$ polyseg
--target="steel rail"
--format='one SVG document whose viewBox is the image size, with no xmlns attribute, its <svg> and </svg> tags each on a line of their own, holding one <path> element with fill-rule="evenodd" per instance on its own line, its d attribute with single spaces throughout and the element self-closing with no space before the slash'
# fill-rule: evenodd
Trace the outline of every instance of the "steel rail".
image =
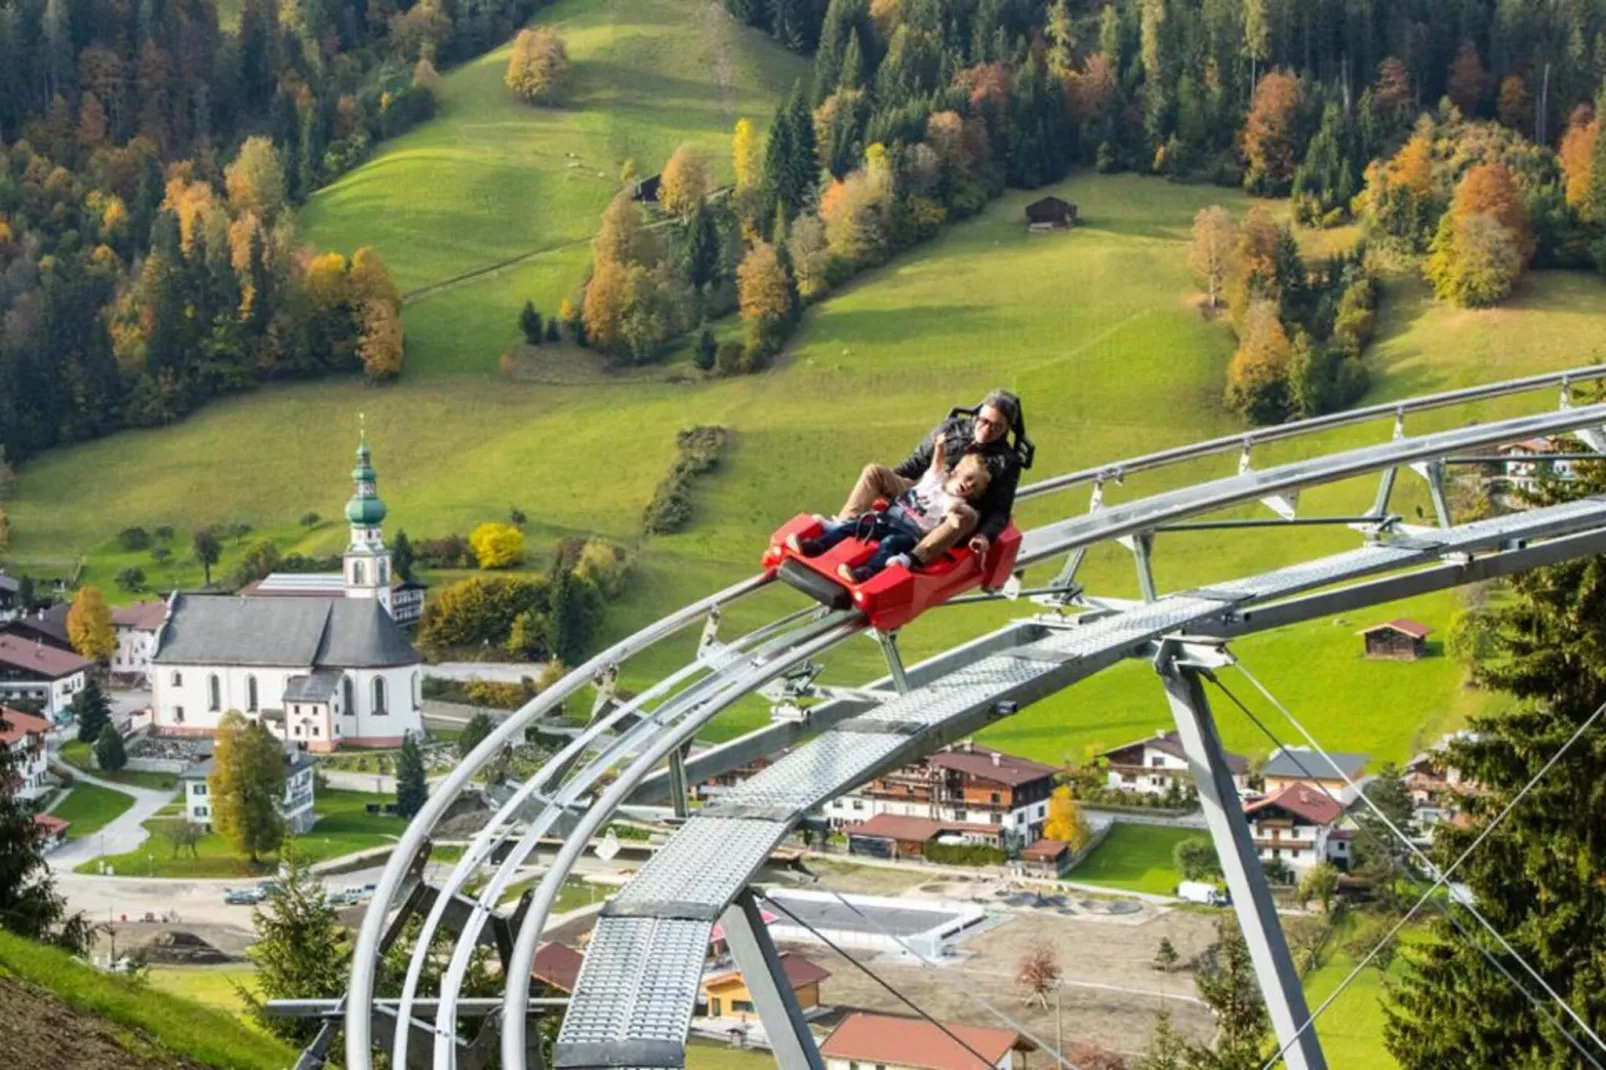
<svg viewBox="0 0 1606 1070">
<path fill-rule="evenodd" d="M 1481 400 L 1527 393 L 1553 386 L 1565 388 L 1575 383 L 1606 379 L 1606 364 L 1597 364 L 1474 387 L 1458 389 L 1265 427 L 1145 454 L 1122 461 L 1106 463 L 1038 481 L 1017 491 L 1016 500 L 1027 500 L 1092 482 L 1111 479 L 1118 481 L 1131 474 L 1262 444 L 1285 440 L 1332 429 Z"/>
<path fill-rule="evenodd" d="M 596 674 L 692 624 L 710 610 L 736 601 L 772 583 L 772 578 L 761 574 L 741 581 L 658 620 L 594 656 L 507 718 L 449 773 L 409 823 L 387 861 L 354 944 L 345 1023 L 346 1064 L 353 1070 L 368 1070 L 372 1064 L 372 1002 L 378 965 L 377 951 L 389 911 L 411 863 L 431 831 L 473 776 L 521 731 L 585 685 Z"/>
<path fill-rule="evenodd" d="M 570 777 L 530 822 L 512 851 L 504 859 L 478 897 L 440 985 L 436 1025 L 436 1066 L 450 1066 L 456 1051 L 450 1040 L 455 1031 L 455 1004 L 471 962 L 474 943 L 506 887 L 556 819 L 637 746 L 688 715 L 704 713 L 703 724 L 707 719 L 705 704 L 724 690 L 727 674 L 743 667 L 750 670 L 781 660 L 782 666 L 792 664 L 791 650 L 812 644 L 821 634 L 841 635 L 837 642 L 863 627 L 856 612 L 826 615 L 793 632 L 777 635 L 768 643 L 722 667 L 683 692 L 677 693 L 626 733 L 612 739 L 601 755 Z M 560 754 L 520 788 L 525 797 L 562 772 L 567 760 Z M 405 1065 L 405 1043 L 397 1039 L 395 1065 Z M 503 807 L 515 811 L 525 801 L 517 792 Z M 681 670 L 652 690 L 661 693 Z M 623 707 L 615 713 L 621 718 L 626 712 Z M 646 694 L 632 704 L 646 701 Z"/>
<path fill-rule="evenodd" d="M 671 752 L 694 737 L 695 733 L 723 709 L 800 661 L 828 649 L 863 628 L 862 620 L 848 619 L 835 629 L 792 649 L 788 658 L 778 659 L 729 682 L 725 692 L 706 701 L 696 715 L 660 735 L 649 749 L 637 757 L 590 807 L 576 829 L 567 838 L 545 874 L 527 910 L 507 966 L 501 1036 L 503 1066 L 514 1068 L 524 1066 L 527 1027 L 526 1014 L 534 955 L 544 924 L 561 885 L 591 836 L 636 787 L 638 782 Z"/>
</svg>

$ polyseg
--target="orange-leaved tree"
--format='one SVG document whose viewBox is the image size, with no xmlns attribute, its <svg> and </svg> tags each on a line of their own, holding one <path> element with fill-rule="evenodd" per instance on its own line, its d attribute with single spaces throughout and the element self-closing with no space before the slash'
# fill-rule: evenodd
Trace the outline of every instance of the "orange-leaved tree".
<svg viewBox="0 0 1606 1070">
<path fill-rule="evenodd" d="M 98 586 L 88 585 L 78 591 L 69 609 L 66 622 L 69 643 L 79 655 L 92 661 L 102 661 L 110 658 L 118 647 L 111 621 L 111 612 Z"/>
<path fill-rule="evenodd" d="M 1256 87 L 1243 135 L 1245 155 L 1250 167 L 1244 178 L 1246 187 L 1269 193 L 1285 192 L 1291 182 L 1295 165 L 1295 125 L 1300 99 L 1299 81 L 1286 71 L 1274 70 L 1264 75 Z"/>
<path fill-rule="evenodd" d="M 1240 336 L 1240 345 L 1229 364 L 1227 394 L 1227 404 L 1255 424 L 1279 423 L 1288 416 L 1291 403 L 1288 375 L 1292 352 L 1291 344 L 1280 321 L 1276 301 L 1261 299 L 1252 302 L 1247 310 Z"/>
</svg>

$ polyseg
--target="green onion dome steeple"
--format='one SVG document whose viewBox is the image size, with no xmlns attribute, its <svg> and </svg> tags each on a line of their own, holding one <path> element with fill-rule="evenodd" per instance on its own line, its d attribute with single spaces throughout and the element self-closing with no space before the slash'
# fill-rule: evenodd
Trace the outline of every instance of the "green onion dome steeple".
<svg viewBox="0 0 1606 1070">
<path fill-rule="evenodd" d="M 370 452 L 364 437 L 360 442 L 356 455 L 356 465 L 352 472 L 352 478 L 355 488 L 354 494 L 347 504 L 345 512 L 349 523 L 354 526 L 379 527 L 386 515 L 386 508 L 376 491 L 376 474 L 370 459 Z"/>
</svg>

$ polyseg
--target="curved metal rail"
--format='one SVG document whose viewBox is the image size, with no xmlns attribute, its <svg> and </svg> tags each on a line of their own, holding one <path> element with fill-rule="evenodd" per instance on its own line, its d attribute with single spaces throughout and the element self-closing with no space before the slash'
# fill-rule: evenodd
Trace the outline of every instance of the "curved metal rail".
<svg viewBox="0 0 1606 1070">
<path fill-rule="evenodd" d="M 507 886 L 543 836 L 624 761 L 630 763 L 587 809 L 531 898 L 511 953 L 502 1025 L 503 1065 L 523 1066 L 524 1044 L 530 965 L 551 902 L 589 838 L 666 755 L 690 740 L 717 713 L 793 666 L 863 630 L 863 621 L 851 612 L 800 624 L 806 611 L 772 622 L 727 645 L 722 664 L 690 663 L 591 725 L 515 791 L 476 836 L 435 898 L 412 956 L 397 1012 L 393 1065 L 407 1065 L 411 1018 L 420 976 L 447 907 L 494 852 L 523 827 L 523 832 L 472 904 L 435 1003 L 435 1066 L 455 1066 L 457 999 L 473 947 Z M 1042 481 L 1020 490 L 1022 500 L 1241 448 L 1245 452 L 1238 475 L 1172 490 L 1028 531 L 1019 567 L 1115 538 L 1153 530 L 1157 525 L 1285 491 L 1528 437 L 1600 428 L 1606 421 L 1606 405 L 1568 409 L 1570 384 L 1606 378 L 1606 364 L 1381 405 L 1179 447 Z M 347 1065 L 356 1068 L 371 1066 L 374 985 L 383 929 L 414 858 L 445 811 L 478 772 L 523 731 L 597 676 L 701 619 L 764 588 L 769 578 L 758 575 L 685 607 L 601 652 L 513 714 L 454 769 L 410 824 L 387 865 L 358 935 L 345 1013 Z M 1560 385 L 1563 410 L 1409 439 L 1399 438 L 1404 414 Z M 1251 446 L 1392 416 L 1397 440 L 1256 472 L 1246 466 Z M 639 718 L 627 731 L 609 734 L 631 716 Z M 521 822 L 521 814 L 533 801 L 541 809 Z M 576 769 L 573 765 L 593 749 L 598 753 Z"/>
</svg>

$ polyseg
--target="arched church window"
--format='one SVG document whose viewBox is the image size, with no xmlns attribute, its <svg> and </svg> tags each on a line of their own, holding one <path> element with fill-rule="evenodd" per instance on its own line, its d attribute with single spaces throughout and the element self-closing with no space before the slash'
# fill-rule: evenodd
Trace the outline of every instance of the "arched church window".
<svg viewBox="0 0 1606 1070">
<path fill-rule="evenodd" d="M 365 571 L 363 562 L 359 560 L 352 563 L 352 582 L 356 585 L 363 585 L 365 582 Z"/>
<path fill-rule="evenodd" d="M 384 715 L 388 713 L 386 698 L 386 690 L 384 678 L 376 676 L 373 681 L 372 689 L 373 697 L 373 715 Z"/>
<path fill-rule="evenodd" d="M 215 674 L 210 674 L 208 678 L 208 707 L 210 712 L 218 712 L 221 708 L 221 690 L 219 677 Z"/>
<path fill-rule="evenodd" d="M 355 688 L 351 676 L 344 676 L 342 682 L 342 694 L 344 714 L 349 716 L 356 714 Z"/>
<path fill-rule="evenodd" d="M 258 683 L 255 675 L 248 675 L 246 679 L 247 703 L 248 712 L 257 712 L 259 708 L 259 700 Z"/>
</svg>

